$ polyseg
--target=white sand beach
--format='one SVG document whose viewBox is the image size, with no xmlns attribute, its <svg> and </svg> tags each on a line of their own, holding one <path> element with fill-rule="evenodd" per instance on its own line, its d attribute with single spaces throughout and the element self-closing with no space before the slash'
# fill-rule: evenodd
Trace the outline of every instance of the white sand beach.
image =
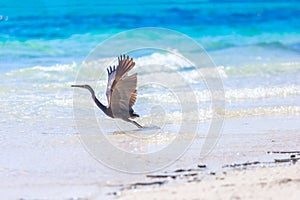
<svg viewBox="0 0 300 200">
<path fill-rule="evenodd" d="M 187 199 L 191 200 L 212 199 L 254 199 L 299 199 L 300 193 L 300 163 L 291 166 L 258 168 L 253 169 L 228 171 L 225 173 L 220 173 L 208 176 L 196 182 L 169 185 L 156 188 L 146 189 L 136 189 L 123 192 L 119 195 L 121 196 L 116 199 L 121 200 L 133 200 L 137 199 L 150 200 L 158 199 L 171 200 L 175 199 L 180 200 Z"/>
</svg>

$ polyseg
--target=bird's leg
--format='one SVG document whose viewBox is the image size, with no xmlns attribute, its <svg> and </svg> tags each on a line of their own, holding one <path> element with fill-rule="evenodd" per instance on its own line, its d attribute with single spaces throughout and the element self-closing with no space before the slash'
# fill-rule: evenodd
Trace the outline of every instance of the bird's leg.
<svg viewBox="0 0 300 200">
<path fill-rule="evenodd" d="M 129 122 L 133 123 L 135 125 L 139 128 L 143 128 L 143 126 L 142 126 L 135 121 L 129 120 Z"/>
</svg>

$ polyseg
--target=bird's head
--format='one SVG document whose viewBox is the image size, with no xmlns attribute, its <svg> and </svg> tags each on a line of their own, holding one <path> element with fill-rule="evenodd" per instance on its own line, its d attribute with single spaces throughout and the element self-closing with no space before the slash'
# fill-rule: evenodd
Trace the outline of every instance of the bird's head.
<svg viewBox="0 0 300 200">
<path fill-rule="evenodd" d="M 89 85 L 71 85 L 71 87 L 75 87 L 86 88 L 86 89 L 91 88 Z"/>
<path fill-rule="evenodd" d="M 88 89 L 93 95 L 94 93 L 94 91 L 90 85 L 71 85 L 71 87 L 76 87 Z"/>
</svg>

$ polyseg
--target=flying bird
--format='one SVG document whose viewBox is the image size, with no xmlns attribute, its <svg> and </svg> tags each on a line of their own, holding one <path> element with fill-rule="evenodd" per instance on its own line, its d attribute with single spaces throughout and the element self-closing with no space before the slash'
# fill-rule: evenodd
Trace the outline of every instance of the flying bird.
<svg viewBox="0 0 300 200">
<path fill-rule="evenodd" d="M 137 73 L 131 74 L 133 75 L 128 75 L 128 73 L 135 65 L 133 59 L 128 56 L 124 55 L 120 55 L 118 58 L 118 66 L 111 66 L 107 68 L 108 76 L 108 81 L 107 85 L 106 94 L 108 105 L 106 106 L 101 103 L 97 98 L 93 89 L 90 85 L 71 85 L 71 87 L 77 87 L 84 88 L 89 90 L 96 105 L 108 116 L 112 118 L 119 118 L 123 120 L 134 124 L 139 128 L 143 128 L 142 126 L 132 119 L 140 116 L 134 112 L 133 108 L 132 108 L 136 101 L 137 95 Z"/>
</svg>

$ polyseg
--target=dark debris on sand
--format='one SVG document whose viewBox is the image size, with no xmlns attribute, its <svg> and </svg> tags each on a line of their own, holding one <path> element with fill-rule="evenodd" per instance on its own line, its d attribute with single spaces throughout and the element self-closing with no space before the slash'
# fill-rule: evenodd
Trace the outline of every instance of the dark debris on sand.
<svg viewBox="0 0 300 200">
<path fill-rule="evenodd" d="M 300 151 L 268 151 L 267 154 L 280 154 L 287 155 L 288 153 L 289 157 L 287 158 L 274 158 L 274 161 L 266 162 L 255 161 L 251 162 L 239 163 L 228 164 L 223 166 L 223 168 L 244 168 L 250 166 L 269 166 L 278 164 L 282 163 L 291 164 L 295 164 L 299 159 L 300 161 Z"/>
<path fill-rule="evenodd" d="M 177 169 L 172 172 L 166 172 L 159 174 L 149 174 L 145 176 L 149 181 L 118 185 L 120 187 L 118 192 L 109 193 L 109 195 L 119 195 L 121 191 L 126 190 L 135 189 L 139 187 L 153 187 L 157 186 L 159 187 L 171 181 L 178 180 L 188 182 L 197 182 L 201 181 L 200 175 L 203 171 L 207 170 L 207 166 L 204 164 L 200 164 L 193 168 L 186 168 L 188 169 L 181 168 Z M 241 163 L 235 163 L 229 164 L 222 166 L 223 168 L 244 169 L 250 167 L 276 166 L 282 163 L 285 164 L 295 164 L 300 158 L 300 151 L 268 151 L 267 154 L 272 154 L 276 155 L 277 154 L 287 155 L 290 157 L 284 158 L 274 158 L 273 161 L 267 162 L 254 161 Z M 212 171 L 208 171 L 208 175 L 216 175 L 216 172 Z M 223 172 L 223 175 L 226 175 L 226 172 Z"/>
</svg>

